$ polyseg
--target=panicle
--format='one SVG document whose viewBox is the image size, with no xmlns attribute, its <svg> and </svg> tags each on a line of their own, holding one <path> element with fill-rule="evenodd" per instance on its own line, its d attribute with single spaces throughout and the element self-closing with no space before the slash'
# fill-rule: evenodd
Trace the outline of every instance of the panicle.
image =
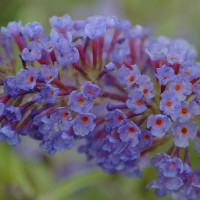
<svg viewBox="0 0 200 200">
<path fill-rule="evenodd" d="M 123 19 L 119 19 L 115 16 L 95 16 L 82 20 L 72 20 L 68 14 L 61 17 L 53 16 L 50 20 L 51 29 L 49 34 L 45 33 L 43 26 L 38 22 L 27 23 L 23 26 L 21 22 L 10 22 L 7 27 L 0 27 L 0 140 L 14 146 L 18 145 L 26 135 L 37 141 L 40 148 L 51 155 L 69 150 L 76 145 L 77 141 L 82 140 L 79 151 L 86 154 L 88 160 L 94 160 L 98 166 L 108 173 L 121 173 L 130 177 L 141 177 L 144 165 L 159 146 L 160 152 L 151 159 L 151 163 L 158 173 L 157 179 L 148 184 L 147 188 L 153 188 L 158 196 L 170 195 L 174 199 L 198 200 L 200 196 L 200 167 L 194 170 L 189 154 L 192 150 L 193 142 L 195 151 L 200 155 L 200 132 L 199 128 L 200 106 L 200 64 L 195 61 L 197 51 L 189 43 L 182 39 L 172 39 L 162 36 L 156 38 L 150 36 L 150 30 L 139 25 L 132 28 L 130 21 Z M 172 145 L 167 151 L 161 149 L 164 143 Z M 18 48 L 17 52 L 13 51 L 15 44 Z"/>
</svg>

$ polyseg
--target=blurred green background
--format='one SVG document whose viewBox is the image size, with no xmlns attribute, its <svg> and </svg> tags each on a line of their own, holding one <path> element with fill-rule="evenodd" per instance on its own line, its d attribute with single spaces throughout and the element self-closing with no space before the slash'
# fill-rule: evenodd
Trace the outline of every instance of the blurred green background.
<svg viewBox="0 0 200 200">
<path fill-rule="evenodd" d="M 141 179 L 133 179 L 119 175 L 109 175 L 104 173 L 93 164 L 85 162 L 85 155 L 80 155 L 74 150 L 68 152 L 57 154 L 52 157 L 42 153 L 38 148 L 37 144 L 32 142 L 30 139 L 26 139 L 20 147 L 16 148 L 11 148 L 6 144 L 0 143 L 0 199 L 3 200 L 97 200 L 118 200 L 122 199 L 131 200 L 154 200 L 159 199 L 154 195 L 153 191 L 149 191 L 145 188 L 146 184 L 156 177 L 156 173 L 148 168 L 144 170 L 144 177 Z M 164 35 L 172 37 L 183 37 L 194 45 L 200 51 L 200 42 L 199 38 L 200 34 L 200 0 L 102 0 L 6 0 L 0 0 L 0 26 L 6 26 L 9 21 L 16 20 L 20 20 L 24 23 L 35 21 L 40 21 L 49 31 L 49 23 L 48 19 L 53 15 L 61 16 L 66 13 L 70 15 L 75 19 L 84 18 L 91 15 L 116 15 L 120 17 L 129 19 L 134 24 L 139 24 L 151 28 L 153 35 Z M 166 200 L 171 198 L 166 197 L 161 199 Z"/>
</svg>

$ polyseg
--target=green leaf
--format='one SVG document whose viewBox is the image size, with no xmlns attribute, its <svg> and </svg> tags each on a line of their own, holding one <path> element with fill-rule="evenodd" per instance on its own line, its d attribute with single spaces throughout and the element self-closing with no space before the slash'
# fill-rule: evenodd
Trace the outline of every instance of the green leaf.
<svg viewBox="0 0 200 200">
<path fill-rule="evenodd" d="M 101 181 L 104 181 L 110 176 L 105 173 L 97 171 L 88 171 L 87 173 L 81 174 L 74 176 L 71 177 L 66 180 L 61 181 L 61 182 L 56 184 L 51 188 L 43 194 L 39 195 L 37 199 L 35 200 L 47 200 L 45 199 L 52 200 L 57 200 L 70 195 L 79 190 L 83 188 L 97 183 Z"/>
</svg>

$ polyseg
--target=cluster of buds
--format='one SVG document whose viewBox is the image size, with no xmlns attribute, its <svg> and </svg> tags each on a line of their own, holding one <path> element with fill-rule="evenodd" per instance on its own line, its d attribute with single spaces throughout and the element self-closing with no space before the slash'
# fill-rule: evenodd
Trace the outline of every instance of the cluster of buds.
<svg viewBox="0 0 200 200">
<path fill-rule="evenodd" d="M 51 155 L 71 149 L 78 140 L 82 140 L 79 152 L 85 153 L 89 160 L 93 160 L 105 171 L 111 173 L 122 173 L 130 177 L 141 176 L 141 159 L 147 159 L 154 149 L 166 143 L 171 143 L 170 147 L 166 152 L 162 152 L 151 159 L 151 164 L 159 173 L 157 180 L 151 182 L 147 187 L 154 188 L 157 195 L 162 196 L 167 194 L 176 199 L 198 200 L 200 196 L 200 169 L 193 169 L 189 156 L 191 140 L 195 141 L 194 148 L 200 155 L 200 133 L 199 129 L 200 109 L 200 63 L 195 62 L 196 52 L 194 48 L 183 39 L 170 39 L 166 37 L 151 37 L 148 29 L 138 25 L 132 28 L 130 21 L 118 19 L 114 16 L 107 17 L 97 16 L 90 17 L 85 20 L 72 20 L 67 14 L 62 17 L 50 17 L 51 30 L 49 35 L 45 35 L 43 26 L 38 22 L 29 23 L 24 26 L 19 22 L 10 22 L 7 27 L 1 27 L 0 38 L 0 141 L 4 141 L 13 146 L 18 145 L 24 137 L 28 136 L 38 141 L 40 148 Z"/>
</svg>

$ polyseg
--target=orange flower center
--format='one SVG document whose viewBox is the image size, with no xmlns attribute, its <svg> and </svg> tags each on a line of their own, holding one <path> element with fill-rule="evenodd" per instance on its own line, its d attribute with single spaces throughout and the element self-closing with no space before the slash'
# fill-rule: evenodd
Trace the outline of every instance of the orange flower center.
<svg viewBox="0 0 200 200">
<path fill-rule="evenodd" d="M 133 82 L 135 79 L 136 78 L 132 75 L 130 76 L 129 76 L 128 80 L 129 82 Z"/>
<path fill-rule="evenodd" d="M 28 78 L 28 80 L 31 84 L 34 80 L 34 78 L 31 74 Z"/>
<path fill-rule="evenodd" d="M 88 94 L 89 92 L 90 94 L 94 92 L 94 90 L 95 89 L 91 88 L 88 90 Z"/>
<path fill-rule="evenodd" d="M 135 129 L 132 127 L 131 127 L 128 129 L 129 133 L 134 134 L 135 133 Z"/>
<path fill-rule="evenodd" d="M 141 106 L 143 103 L 144 102 L 140 99 L 136 100 L 135 103 L 139 106 Z"/>
<path fill-rule="evenodd" d="M 188 133 L 188 129 L 185 127 L 184 126 L 181 130 L 182 135 L 183 134 L 187 134 Z"/>
<path fill-rule="evenodd" d="M 48 77 L 49 80 L 53 78 L 53 75 L 50 74 Z"/>
<path fill-rule="evenodd" d="M 185 71 L 186 76 L 187 75 L 190 75 L 191 74 L 190 71 Z"/>
<path fill-rule="evenodd" d="M 68 112 L 64 112 L 63 115 L 63 117 L 68 118 L 69 114 Z"/>
<path fill-rule="evenodd" d="M 176 163 L 172 161 L 172 162 L 169 163 L 170 166 L 173 167 L 177 164 Z"/>
<path fill-rule="evenodd" d="M 171 102 L 170 100 L 166 102 L 166 106 L 169 107 L 173 106 L 172 105 L 172 100 Z"/>
<path fill-rule="evenodd" d="M 159 118 L 157 119 L 156 119 L 155 123 L 157 126 L 161 126 L 163 122 L 163 120 Z"/>
<path fill-rule="evenodd" d="M 118 122 L 119 121 L 123 120 L 123 118 L 120 114 L 117 118 Z"/>
<path fill-rule="evenodd" d="M 83 104 L 85 101 L 86 100 L 82 97 L 81 96 L 78 100 L 78 103 Z"/>
<path fill-rule="evenodd" d="M 88 122 L 89 120 L 90 119 L 86 116 L 83 116 L 82 119 L 83 122 Z"/>
<path fill-rule="evenodd" d="M 182 114 L 184 115 L 188 113 L 188 109 L 186 108 L 182 108 L 181 111 Z"/>
<path fill-rule="evenodd" d="M 176 84 L 175 86 L 175 90 L 178 91 L 180 91 L 182 88 L 181 84 Z"/>
<path fill-rule="evenodd" d="M 148 89 L 146 88 L 143 89 L 143 94 L 147 94 L 148 93 Z"/>
<path fill-rule="evenodd" d="M 149 139 L 149 135 L 148 134 L 144 134 L 144 138 L 148 140 Z"/>
</svg>

